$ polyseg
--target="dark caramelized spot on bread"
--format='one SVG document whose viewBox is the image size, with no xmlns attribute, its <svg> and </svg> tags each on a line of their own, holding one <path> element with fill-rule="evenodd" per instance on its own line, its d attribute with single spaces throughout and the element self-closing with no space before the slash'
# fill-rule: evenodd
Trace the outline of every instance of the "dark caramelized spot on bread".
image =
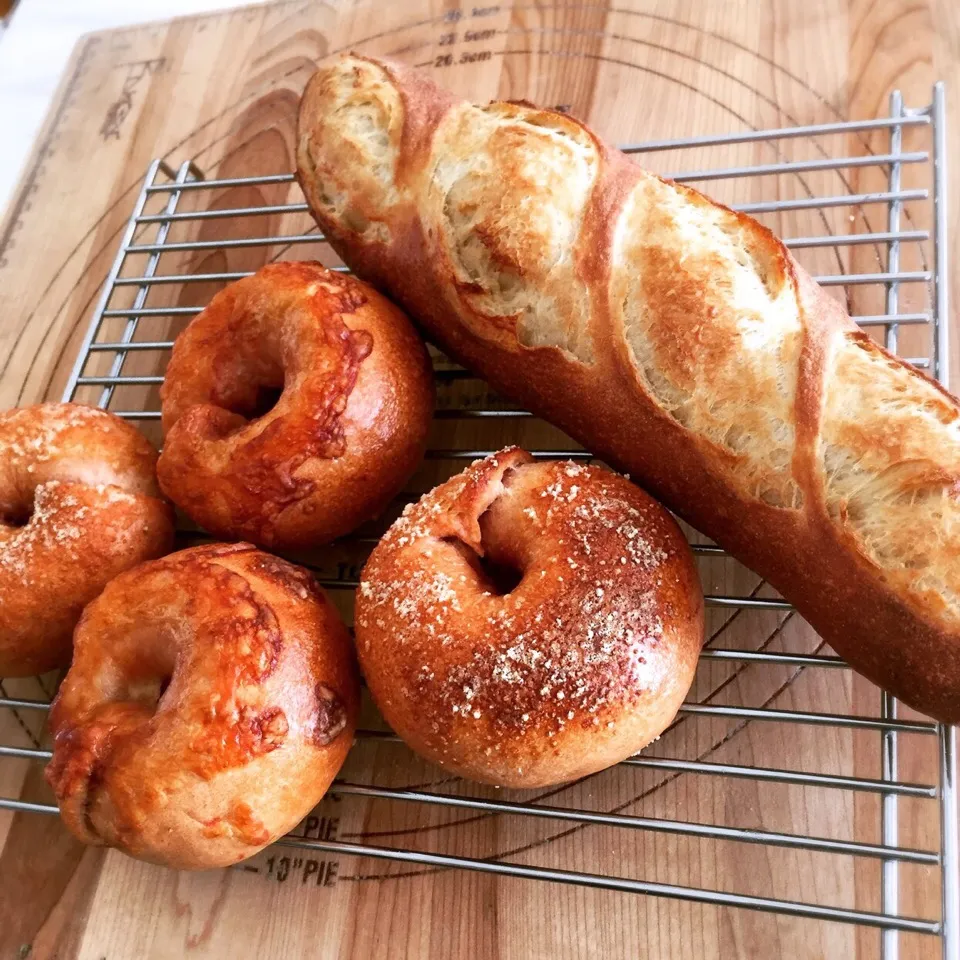
<svg viewBox="0 0 960 960">
<path fill-rule="evenodd" d="M 316 689 L 317 714 L 313 737 L 315 743 L 319 746 L 326 746 L 333 742 L 345 728 L 347 724 L 347 716 L 345 707 L 340 697 L 332 690 L 324 684 L 319 684 Z"/>
</svg>

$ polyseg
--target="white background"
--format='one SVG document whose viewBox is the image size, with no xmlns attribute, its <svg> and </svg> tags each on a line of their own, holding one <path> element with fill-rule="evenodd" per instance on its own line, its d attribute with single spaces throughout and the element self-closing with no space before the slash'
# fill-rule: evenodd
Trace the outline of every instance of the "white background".
<svg viewBox="0 0 960 960">
<path fill-rule="evenodd" d="M 7 207 L 71 52 L 78 38 L 89 32 L 141 22 L 244 5 L 240 0 L 21 0 L 0 40 L 0 129 L 2 136 L 0 147 L 0 212 Z"/>
</svg>

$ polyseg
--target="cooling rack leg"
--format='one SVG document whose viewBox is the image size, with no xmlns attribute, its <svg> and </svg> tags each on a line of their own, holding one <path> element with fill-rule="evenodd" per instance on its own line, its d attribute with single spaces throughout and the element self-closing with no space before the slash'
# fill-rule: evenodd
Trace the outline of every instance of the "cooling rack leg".
<svg viewBox="0 0 960 960">
<path fill-rule="evenodd" d="M 949 281 L 948 277 L 947 194 L 946 110 L 944 84 L 939 82 L 935 85 L 932 108 L 933 138 L 934 191 L 933 195 L 935 223 L 934 240 L 935 267 L 934 274 L 934 374 L 941 383 L 949 387 L 949 351 L 948 347 L 949 325 L 948 298 Z"/>
<path fill-rule="evenodd" d="M 958 837 L 960 810 L 957 793 L 957 732 L 954 726 L 940 724 L 938 729 L 940 752 L 941 871 L 942 897 L 942 939 L 944 960 L 960 960 L 960 843 Z M 932 106 L 934 183 L 933 195 L 935 224 L 934 237 L 935 268 L 934 275 L 934 372 L 940 382 L 949 387 L 949 349 L 947 200 L 946 189 L 946 110 L 944 85 L 939 81 L 935 86 Z"/>
<path fill-rule="evenodd" d="M 91 322 L 87 330 L 62 396 L 64 402 L 72 402 L 77 388 L 77 382 L 82 375 L 90 351 L 90 347 L 99 332 L 103 319 L 103 313 L 106 308 L 125 259 L 125 250 L 133 238 L 138 218 L 142 213 L 150 192 L 149 188 L 155 184 L 157 174 L 160 170 L 172 179 L 175 175 L 173 170 L 162 160 L 154 160 L 149 168 L 142 187 L 127 225 L 117 254 L 107 276 Z"/>
<path fill-rule="evenodd" d="M 137 329 L 140 317 L 133 313 L 127 321 L 119 342 L 127 345 L 132 341 Z M 119 377 L 127 357 L 127 351 L 118 349 L 110 368 L 108 376 Z M 145 278 L 151 278 L 155 275 L 162 253 L 158 251 L 149 255 L 143 274 Z M 145 283 L 139 287 L 136 294 L 133 307 L 135 311 L 144 308 L 151 287 Z M 181 191 L 170 192 L 163 211 L 163 216 L 168 217 L 174 213 L 181 196 Z M 176 174 L 175 183 L 181 184 L 190 179 L 193 166 L 188 160 L 182 164 Z M 164 245 L 171 226 L 171 221 L 167 219 L 160 222 L 157 230 L 156 241 L 158 245 Z M 102 409 L 107 407 L 116 388 L 113 384 L 104 386 L 98 404 Z M 121 250 L 121 257 L 126 257 L 126 243 Z M 104 306 L 109 303 L 110 291 Z"/>
<path fill-rule="evenodd" d="M 881 883 L 881 908 L 884 914 L 897 915 L 899 906 L 899 862 L 895 859 L 885 859 L 882 864 Z M 881 819 L 882 844 L 895 848 L 898 844 L 898 794 L 886 791 L 882 796 Z M 896 781 L 898 772 L 897 733 L 894 729 L 881 732 L 881 778 L 887 782 Z M 897 960 L 899 953 L 899 931 L 887 929 L 881 933 L 881 960 Z M 892 279 L 886 283 L 886 313 L 894 317 L 899 311 L 898 280 Z M 896 238 L 888 242 L 887 271 L 893 278 L 900 271 L 900 244 Z M 900 230 L 901 200 L 891 200 L 888 209 L 888 232 L 895 234 Z M 889 169 L 889 190 L 893 195 L 901 189 L 901 162 L 893 159 Z M 885 692 L 881 692 L 881 715 L 884 719 L 895 720 L 897 709 L 896 700 Z M 902 151 L 902 126 L 896 125 L 890 131 L 890 156 L 899 156 Z M 895 89 L 890 95 L 890 114 L 892 118 L 901 118 L 903 114 L 902 94 Z M 886 327 L 886 347 L 896 354 L 898 345 L 898 326 L 893 322 Z"/>
<path fill-rule="evenodd" d="M 944 960 L 960 960 L 960 846 L 958 839 L 960 808 L 958 802 L 956 778 L 957 768 L 957 729 L 951 725 L 941 724 L 939 731 L 940 755 L 940 779 L 942 902 L 942 935 Z"/>
<path fill-rule="evenodd" d="M 899 905 L 899 861 L 892 858 L 883 860 L 881 879 L 881 909 L 885 915 L 897 916 Z M 898 846 L 898 795 L 893 792 L 885 792 L 882 798 L 881 817 L 883 846 L 894 847 Z M 882 751 L 881 762 L 881 776 L 884 781 L 896 781 L 898 772 L 897 743 L 897 733 L 894 729 L 881 732 Z M 899 931 L 887 929 L 881 933 L 881 960 L 897 960 L 899 953 Z M 897 702 L 890 694 L 882 692 L 881 714 L 884 719 L 895 719 Z"/>
<path fill-rule="evenodd" d="M 898 312 L 899 285 L 897 280 L 893 279 L 886 284 L 886 311 L 889 316 L 895 316 Z M 891 239 L 888 244 L 887 272 L 895 276 L 900 270 L 900 244 L 898 239 Z M 892 199 L 888 207 L 888 231 L 894 235 L 899 231 L 902 202 L 898 199 Z M 901 171 L 902 165 L 898 159 L 890 163 L 889 176 L 889 191 L 893 194 L 899 194 L 901 187 Z M 898 125 L 891 128 L 890 135 L 890 155 L 895 156 L 902 152 L 902 127 Z M 885 340 L 887 349 L 896 354 L 898 345 L 898 324 L 892 323 L 886 326 Z M 902 95 L 899 90 L 894 90 L 890 97 L 890 117 L 899 118 L 903 113 Z"/>
</svg>

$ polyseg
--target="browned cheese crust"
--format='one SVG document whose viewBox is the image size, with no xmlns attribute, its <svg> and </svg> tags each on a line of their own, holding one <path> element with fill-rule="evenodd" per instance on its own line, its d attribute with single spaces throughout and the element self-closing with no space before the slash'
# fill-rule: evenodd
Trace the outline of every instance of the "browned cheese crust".
<svg viewBox="0 0 960 960">
<path fill-rule="evenodd" d="M 330 272 L 315 262 L 271 264 L 220 291 L 177 339 L 161 393 L 165 446 L 157 469 L 164 492 L 197 523 L 224 539 L 246 538 L 263 546 L 281 549 L 315 545 L 332 540 L 376 515 L 404 484 L 423 456 L 433 405 L 433 383 L 427 351 L 405 316 L 372 288 L 350 277 Z M 261 415 L 259 408 L 270 391 L 282 391 L 273 408 Z"/>
<path fill-rule="evenodd" d="M 347 56 L 317 72 L 300 103 L 297 173 L 317 222 L 348 264 L 403 305 L 444 350 L 532 411 L 557 425 L 642 485 L 774 585 L 855 668 L 911 705 L 941 720 L 960 721 L 960 408 L 951 394 L 872 342 L 795 262 L 781 241 L 757 222 L 709 200 L 697 191 L 649 174 L 571 117 L 525 104 L 494 103 L 482 108 L 457 100 L 406 66 Z"/>
<path fill-rule="evenodd" d="M 48 403 L 0 412 L 0 677 L 29 676 L 69 664 L 73 629 L 85 604 L 92 600 L 112 577 L 142 561 L 162 555 L 173 547 L 173 515 L 170 506 L 161 499 L 155 476 L 156 451 L 136 429 L 110 413 L 80 404 Z"/>
<path fill-rule="evenodd" d="M 358 679 L 348 631 L 309 572 L 244 544 L 213 544 L 182 551 L 121 574 L 86 609 L 76 631 L 74 660 L 54 703 L 49 721 L 55 748 L 46 775 L 57 796 L 64 823 L 85 843 L 114 846 L 137 858 L 185 869 L 225 866 L 247 858 L 295 826 L 324 795 L 352 744 L 358 706 Z"/>
<path fill-rule="evenodd" d="M 691 551 L 675 522 L 654 500 L 622 477 L 604 469 L 567 462 L 535 462 L 522 449 L 510 448 L 475 464 L 408 507 L 372 553 L 362 575 L 356 606 L 357 649 L 372 695 L 392 728 L 416 751 L 456 774 L 503 786 L 534 787 L 574 780 L 620 761 L 656 739 L 674 717 L 692 681 L 702 640 L 703 600 Z"/>
</svg>

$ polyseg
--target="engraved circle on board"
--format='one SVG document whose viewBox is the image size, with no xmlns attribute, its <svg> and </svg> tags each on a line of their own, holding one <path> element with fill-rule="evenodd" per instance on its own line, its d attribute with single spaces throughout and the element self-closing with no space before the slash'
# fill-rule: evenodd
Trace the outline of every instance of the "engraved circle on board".
<svg viewBox="0 0 960 960">
<path fill-rule="evenodd" d="M 642 64 L 636 64 L 622 60 L 618 61 L 621 65 L 641 71 L 648 74 L 653 74 L 668 82 L 672 82 L 681 84 L 700 96 L 706 98 L 712 103 L 733 116 L 739 122 L 748 127 L 751 126 L 744 117 L 736 113 L 729 106 L 718 101 L 708 93 L 662 71 L 654 71 Z M 780 622 L 769 632 L 755 649 L 763 649 L 775 641 L 791 618 L 790 614 L 782 615 L 776 617 Z M 728 733 L 712 744 L 709 749 L 701 753 L 699 757 L 707 757 L 718 750 L 747 724 L 743 723 L 738 727 L 731 729 Z M 611 809 L 611 813 L 622 810 L 634 804 L 641 798 L 670 780 L 674 779 L 676 775 L 662 778 L 660 782 L 649 788 L 641 794 Z M 735 681 L 739 679 L 741 673 L 747 668 L 739 668 L 730 673 L 719 686 L 709 692 L 708 697 L 716 695 Z M 793 680 L 800 671 L 796 671 L 794 675 L 790 677 L 768 696 L 764 697 L 764 703 L 769 703 L 778 696 Z M 728 626 L 740 619 L 740 613 L 730 615 L 719 624 L 716 631 L 717 637 Z M 390 831 L 394 834 L 403 834 L 421 832 L 425 829 L 442 829 L 456 824 L 448 823 L 425 828 L 413 828 L 408 830 Z M 192 152 L 200 160 L 216 146 L 216 141 Z M 583 827 L 576 827 L 569 830 L 565 830 L 552 837 L 537 841 L 541 843 L 557 839 Z M 737 78 L 732 78 L 751 91 L 755 96 L 762 99 L 765 95 Z M 507 856 L 528 848 L 524 847 L 511 850 L 496 851 L 495 856 Z M 685 57 L 686 55 L 658 44 L 657 49 L 670 54 L 674 54 L 680 57 Z M 867 212 L 859 206 L 857 212 L 869 230 Z M 225 160 L 225 155 L 209 161 L 210 167 L 214 169 Z M 571 788 L 570 784 L 566 786 L 540 795 L 541 797 L 550 796 Z M 701 59 L 700 64 L 708 69 L 714 70 L 719 69 Z M 363 41 L 359 41 L 350 46 L 361 49 L 365 46 Z M 629 42 L 648 43 L 634 38 L 620 38 Z M 382 837 L 383 833 L 373 833 L 355 834 L 366 837 L 377 835 Z M 507 57 L 512 53 L 517 53 L 522 51 L 505 51 L 502 55 Z M 699 31 L 697 27 L 684 24 L 683 26 L 689 29 Z M 813 94 L 818 101 L 825 102 L 819 95 Z M 482 815 L 478 817 L 472 817 L 464 819 L 481 819 L 487 815 Z M 674 729 L 685 722 L 682 717 Z M 844 181 L 844 186 L 850 193 L 849 184 Z M 396 873 L 389 873 L 382 876 L 396 876 Z M 776 145 L 768 144 L 772 149 L 776 150 Z M 242 149 L 242 142 L 236 149 Z M 815 148 L 820 148 L 820 144 L 815 144 Z M 297 70 L 307 69 L 300 66 Z M 86 319 L 86 310 L 82 318 Z M 842 174 L 837 175 L 843 180 Z M 608 60 L 612 58 L 597 58 Z M 278 251 L 275 257 L 281 255 Z M 865 143 L 865 149 L 869 150 Z M 170 151 L 178 149 L 174 147 Z M 462 823 L 462 819 L 456 823 Z M 398 30 L 393 33 L 402 32 Z M 296 70 L 290 73 L 296 73 Z M 814 93 L 807 88 L 809 92 Z M 61 308 L 65 305 L 65 301 Z"/>
</svg>

